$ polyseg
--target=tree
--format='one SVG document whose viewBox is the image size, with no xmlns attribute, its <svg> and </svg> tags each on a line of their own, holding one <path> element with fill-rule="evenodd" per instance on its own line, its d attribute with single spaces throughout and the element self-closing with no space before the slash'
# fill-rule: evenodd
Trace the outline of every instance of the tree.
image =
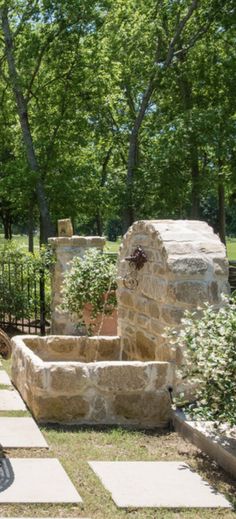
<svg viewBox="0 0 236 519">
<path fill-rule="evenodd" d="M 8 8 L 7 1 L 3 5 L 0 9 L 0 15 L 4 40 L 6 57 L 8 65 L 10 82 L 15 97 L 19 119 L 21 127 L 23 140 L 25 148 L 28 164 L 31 170 L 35 175 L 35 187 L 41 222 L 41 243 L 45 242 L 49 236 L 53 235 L 53 228 L 48 208 L 45 192 L 37 159 L 29 119 L 27 101 L 23 94 L 20 79 L 16 67 L 13 46 L 13 39 L 9 23 Z"/>
</svg>

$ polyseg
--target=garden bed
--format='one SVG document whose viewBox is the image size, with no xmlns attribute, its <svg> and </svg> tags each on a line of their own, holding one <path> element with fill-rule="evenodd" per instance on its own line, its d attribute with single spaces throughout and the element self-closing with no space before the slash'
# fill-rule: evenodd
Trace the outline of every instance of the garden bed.
<svg viewBox="0 0 236 519">
<path fill-rule="evenodd" d="M 183 411 L 178 410 L 173 412 L 173 424 L 176 431 L 184 438 L 188 440 L 212 458 L 226 471 L 236 478 L 236 428 L 230 428 L 225 425 L 216 429 L 213 422 L 207 421 L 195 421 L 188 418 Z"/>
</svg>

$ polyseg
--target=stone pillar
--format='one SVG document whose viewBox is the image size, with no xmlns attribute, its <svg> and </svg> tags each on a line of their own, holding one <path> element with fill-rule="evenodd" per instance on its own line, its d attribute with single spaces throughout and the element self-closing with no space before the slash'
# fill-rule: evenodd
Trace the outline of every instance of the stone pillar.
<svg viewBox="0 0 236 519">
<path fill-rule="evenodd" d="M 135 360 L 178 361 L 181 357 L 181 352 L 175 352 L 171 347 L 165 333 L 167 327 L 175 328 L 179 326 L 185 310 L 195 310 L 206 302 L 212 303 L 216 308 L 222 305 L 222 294 L 229 294 L 228 273 L 228 261 L 226 255 L 225 247 L 209 225 L 203 221 L 171 220 L 158 220 L 135 222 L 124 237 L 120 250 L 118 265 L 119 269 L 118 310 L 118 333 L 121 337 L 124 359 Z M 129 260 L 139 245 L 142 248 L 147 260 L 139 270 Z"/>
<path fill-rule="evenodd" d="M 49 242 L 53 249 L 56 258 L 56 262 L 53 273 L 52 282 L 52 319 L 51 332 L 52 334 L 67 335 L 77 335 L 75 324 L 71 319 L 69 313 L 61 309 L 62 299 L 62 285 L 65 272 L 70 269 L 70 263 L 74 257 L 83 257 L 87 249 L 92 248 L 103 250 L 105 242 L 104 238 L 95 236 L 89 237 L 73 236 L 69 237 L 64 235 L 56 238 L 50 238 Z"/>
</svg>

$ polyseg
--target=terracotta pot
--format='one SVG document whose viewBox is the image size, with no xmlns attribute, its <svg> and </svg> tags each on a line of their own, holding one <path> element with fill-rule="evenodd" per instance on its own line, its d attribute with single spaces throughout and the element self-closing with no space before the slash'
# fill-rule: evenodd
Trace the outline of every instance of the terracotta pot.
<svg viewBox="0 0 236 519">
<path fill-rule="evenodd" d="M 102 315 L 100 315 L 96 318 L 95 322 L 95 326 L 93 328 L 93 335 L 95 335 L 99 332 L 100 335 L 104 335 L 111 336 L 117 335 L 117 309 L 115 309 L 111 315 L 104 315 L 103 320 L 102 326 L 101 327 Z M 86 326 L 90 326 L 89 325 L 91 321 L 91 308 L 92 308 L 90 304 L 86 304 L 84 308 L 83 315 L 83 316 Z"/>
</svg>

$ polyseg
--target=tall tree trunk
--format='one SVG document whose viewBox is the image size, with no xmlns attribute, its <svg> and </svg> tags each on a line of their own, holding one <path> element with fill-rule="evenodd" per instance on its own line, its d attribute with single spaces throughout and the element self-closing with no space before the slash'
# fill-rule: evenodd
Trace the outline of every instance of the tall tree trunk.
<svg viewBox="0 0 236 519">
<path fill-rule="evenodd" d="M 220 159 L 218 165 L 219 166 L 218 179 L 218 195 L 219 217 L 219 235 L 222 242 L 222 243 L 226 244 L 226 232 L 225 211 L 225 194 L 224 181 L 224 177 L 221 171 L 222 167 L 222 162 Z"/>
<path fill-rule="evenodd" d="M 153 64 L 155 71 L 151 73 L 149 82 L 145 92 L 143 93 L 141 105 L 136 117 L 134 119 L 133 127 L 130 134 L 129 148 L 127 169 L 126 182 L 126 189 L 125 204 L 123 216 L 123 229 L 125 233 L 129 226 L 133 223 L 134 219 L 133 187 L 135 175 L 138 165 L 139 135 L 143 121 L 154 91 L 156 90 L 158 74 L 157 61 L 162 62 L 162 71 L 169 68 L 172 63 L 175 54 L 176 48 L 180 41 L 181 36 L 189 20 L 198 8 L 198 0 L 193 0 L 189 6 L 186 14 L 182 18 L 178 20 L 173 37 L 169 42 L 164 59 L 161 59 L 163 53 L 160 48 L 162 42 L 157 38 L 156 50 Z M 130 107 L 130 99 L 131 93 L 129 90 L 129 99 L 128 103 Z M 199 38 L 201 33 L 199 30 Z M 197 35 L 196 40 L 197 42 L 198 37 Z"/>
<path fill-rule="evenodd" d="M 123 232 L 127 231 L 129 227 L 134 221 L 134 214 L 133 191 L 133 187 L 135 175 L 138 166 L 139 160 L 139 135 L 143 120 L 151 98 L 153 92 L 155 88 L 154 78 L 152 77 L 146 90 L 144 94 L 139 112 L 134 122 L 130 135 L 129 148 L 127 169 L 126 182 L 126 186 L 125 201 L 123 215 Z"/>
<path fill-rule="evenodd" d="M 188 131 L 189 139 L 188 141 L 190 150 L 189 154 L 190 162 L 190 169 L 192 186 L 191 189 L 191 204 L 190 215 L 191 219 L 199 219 L 200 209 L 200 172 L 199 168 L 198 147 L 195 134 L 193 130 L 191 129 L 192 125 L 191 115 L 193 106 L 192 85 L 187 76 L 183 74 L 182 78 L 180 75 L 179 82 L 180 90 L 187 123 L 186 124 Z M 184 58 L 181 59 L 183 62 Z"/>
<path fill-rule="evenodd" d="M 2 214 L 1 215 L 3 224 L 4 232 L 4 239 L 9 240 L 13 239 L 12 238 L 12 223 L 11 210 L 6 208 L 2 210 Z"/>
<path fill-rule="evenodd" d="M 199 219 L 200 211 L 200 192 L 199 188 L 200 174 L 199 168 L 198 151 L 197 143 L 195 141 L 194 135 L 190 140 L 190 144 L 191 148 L 190 152 L 191 156 L 191 171 L 192 179 L 191 202 L 191 219 Z"/>
<path fill-rule="evenodd" d="M 23 142 L 24 142 L 28 163 L 32 171 L 36 172 L 36 196 L 42 223 L 41 228 L 41 233 L 40 241 L 43 243 L 47 241 L 48 237 L 54 235 L 54 229 L 51 221 L 44 189 L 35 152 L 28 115 L 27 103 L 23 95 L 19 77 L 18 74 L 15 63 L 12 37 L 8 17 L 8 8 L 5 2 L 4 7 L 0 9 L 0 13 L 2 26 L 7 60 L 11 85 L 15 98 L 21 127 Z"/>
<path fill-rule="evenodd" d="M 32 253 L 34 253 L 34 207 L 35 203 L 33 198 L 31 198 L 29 203 L 28 222 L 28 251 Z"/>
<path fill-rule="evenodd" d="M 102 236 L 103 230 L 102 220 L 99 210 L 96 215 L 95 222 L 96 220 L 96 228 L 97 234 L 98 236 Z"/>
</svg>

